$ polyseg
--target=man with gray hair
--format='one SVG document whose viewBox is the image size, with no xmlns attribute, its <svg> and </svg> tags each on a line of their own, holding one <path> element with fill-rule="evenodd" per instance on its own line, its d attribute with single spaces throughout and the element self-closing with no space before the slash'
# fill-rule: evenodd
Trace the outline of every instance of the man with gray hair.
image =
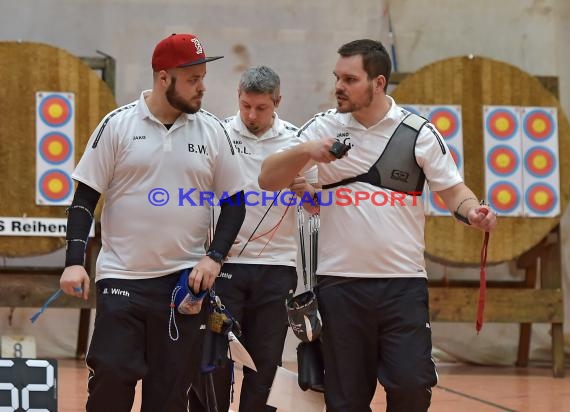
<svg viewBox="0 0 570 412">
<path fill-rule="evenodd" d="M 242 169 L 248 182 L 245 190 L 248 194 L 246 201 L 247 211 L 245 220 L 214 288 L 224 304 L 241 325 L 243 333 L 240 340 L 250 354 L 257 368 L 257 372 L 245 367 L 240 399 L 239 410 L 243 412 L 275 411 L 266 404 L 276 369 L 280 365 L 287 329 L 287 317 L 285 303 L 287 296 L 295 291 L 297 282 L 296 261 L 297 254 L 296 233 L 296 204 L 300 204 L 294 194 L 306 191 L 311 195 L 316 191 L 308 182 L 316 182 L 316 168 L 294 179 L 289 186 L 290 192 L 262 192 L 257 181 L 262 162 L 267 156 L 292 143 L 296 137 L 297 127 L 279 118 L 276 111 L 281 100 L 279 76 L 270 67 L 258 66 L 246 70 L 241 77 L 238 89 L 239 110 L 237 115 L 227 118 L 224 123 L 236 150 L 242 156 Z M 229 361 L 226 367 L 218 369 L 215 375 L 215 387 L 218 410 L 225 411 L 229 409 L 233 364 Z"/>
</svg>

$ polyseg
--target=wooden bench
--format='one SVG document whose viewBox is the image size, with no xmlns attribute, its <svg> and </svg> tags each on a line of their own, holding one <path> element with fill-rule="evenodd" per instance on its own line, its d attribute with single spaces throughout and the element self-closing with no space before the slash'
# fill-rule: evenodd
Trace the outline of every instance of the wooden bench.
<svg viewBox="0 0 570 412">
<path fill-rule="evenodd" d="M 0 290 L 0 306 L 18 308 L 40 308 L 52 294 L 60 288 L 59 281 L 64 267 L 0 267 L 0 279 L 2 279 L 2 286 Z M 48 307 L 50 308 L 61 308 L 80 309 L 80 318 L 78 328 L 78 335 L 76 347 L 76 358 L 84 358 L 87 350 L 91 309 L 95 308 L 94 278 L 96 258 L 100 248 L 100 238 L 98 236 L 89 240 L 86 256 L 86 267 L 91 278 L 91 291 L 88 301 L 63 294 Z"/>
<path fill-rule="evenodd" d="M 484 317 L 485 322 L 520 323 L 519 341 L 518 345 L 517 366 L 526 367 L 528 363 L 532 323 L 547 323 L 551 324 L 553 377 L 564 377 L 564 348 L 563 325 L 564 312 L 563 303 L 563 292 L 561 286 L 560 231 L 558 226 L 539 244 L 516 260 L 517 267 L 525 271 L 524 281 L 488 281 Z M 475 322 L 477 304 L 479 296 L 479 281 L 449 281 L 430 281 L 430 310 L 431 320 L 435 322 Z M 536 280 L 540 280 L 538 289 Z"/>
</svg>

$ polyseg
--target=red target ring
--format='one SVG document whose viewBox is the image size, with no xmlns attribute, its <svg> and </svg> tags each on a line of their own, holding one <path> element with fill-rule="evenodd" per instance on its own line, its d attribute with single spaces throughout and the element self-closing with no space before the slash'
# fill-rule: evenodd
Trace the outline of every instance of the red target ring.
<svg viewBox="0 0 570 412">
<path fill-rule="evenodd" d="M 554 188 L 548 184 L 544 183 L 535 183 L 527 189 L 525 196 L 527 206 L 536 214 L 548 214 L 554 209 L 557 204 L 558 199 Z"/>
<path fill-rule="evenodd" d="M 72 151 L 72 144 L 70 139 L 65 135 L 58 132 L 53 132 L 45 135 L 39 142 L 39 154 L 45 162 L 52 164 L 62 164 L 70 158 Z"/>
<path fill-rule="evenodd" d="M 554 153 L 545 147 L 535 147 L 528 151 L 525 156 L 525 169 L 532 175 L 539 178 L 545 178 L 552 174 L 556 167 L 556 159 Z"/>
<path fill-rule="evenodd" d="M 435 110 L 430 113 L 429 118 L 430 121 L 437 129 L 444 138 L 447 139 L 454 137 L 457 133 L 459 129 L 459 119 L 456 113 L 449 109 L 445 108 L 441 108 Z"/>
<path fill-rule="evenodd" d="M 438 193 L 434 192 L 430 192 L 430 203 L 433 208 L 440 212 L 445 213 L 449 213 L 449 210 Z"/>
<path fill-rule="evenodd" d="M 514 113 L 505 109 L 497 109 L 490 112 L 491 113 L 487 116 L 486 127 L 489 133 L 495 138 L 501 140 L 506 140 L 512 138 L 518 130 L 518 120 Z"/>
<path fill-rule="evenodd" d="M 69 100 L 56 94 L 45 96 L 39 106 L 39 113 L 40 117 L 44 123 L 51 127 L 60 127 L 68 123 L 71 118 L 72 112 L 72 107 Z"/>
<path fill-rule="evenodd" d="M 462 164 L 462 160 L 460 155 L 458 151 L 454 146 L 450 145 L 448 145 L 449 150 L 452 157 L 458 169 L 461 169 Z"/>
<path fill-rule="evenodd" d="M 526 114 L 523 122 L 525 134 L 534 141 L 543 141 L 549 138 L 554 134 L 555 126 L 554 119 L 550 113 L 542 109 L 535 109 Z"/>
<path fill-rule="evenodd" d="M 488 197 L 491 207 L 499 212 L 505 213 L 509 213 L 515 210 L 520 205 L 520 192 L 511 182 L 498 182 L 491 186 L 488 193 Z"/>
<path fill-rule="evenodd" d="M 64 200 L 70 195 L 72 188 L 72 181 L 68 174 L 56 169 L 52 169 L 45 172 L 39 179 L 39 186 L 40 192 L 45 199 L 56 202 Z"/>
<path fill-rule="evenodd" d="M 499 145 L 490 150 L 487 156 L 487 162 L 491 171 L 497 175 L 504 176 L 508 176 L 513 174 L 518 169 L 520 161 L 517 152 L 511 147 L 503 145 Z"/>
</svg>

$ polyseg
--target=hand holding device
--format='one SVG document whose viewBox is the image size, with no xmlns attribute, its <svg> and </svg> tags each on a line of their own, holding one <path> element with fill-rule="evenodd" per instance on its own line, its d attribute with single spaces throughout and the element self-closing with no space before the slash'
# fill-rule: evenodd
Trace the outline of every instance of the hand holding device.
<svg viewBox="0 0 570 412">
<path fill-rule="evenodd" d="M 345 156 L 348 151 L 349 149 L 350 151 L 350 146 L 342 143 L 339 141 L 335 141 L 329 150 L 330 153 L 338 159 L 340 159 Z"/>
</svg>

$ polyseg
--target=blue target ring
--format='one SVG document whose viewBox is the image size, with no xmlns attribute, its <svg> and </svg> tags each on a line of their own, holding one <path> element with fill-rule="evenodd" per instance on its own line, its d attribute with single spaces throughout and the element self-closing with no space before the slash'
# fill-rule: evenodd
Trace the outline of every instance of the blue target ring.
<svg viewBox="0 0 570 412">
<path fill-rule="evenodd" d="M 404 106 L 406 105 L 400 107 L 404 108 L 403 109 L 411 113 L 415 114 L 419 116 L 421 116 L 420 112 L 413 106 Z"/>
<path fill-rule="evenodd" d="M 70 158 L 72 151 L 72 142 L 66 135 L 59 132 L 52 132 L 47 134 L 40 140 L 38 150 L 41 157 L 45 162 L 55 165 L 61 164 L 65 162 Z"/>
<path fill-rule="evenodd" d="M 458 115 L 453 111 L 447 108 L 440 108 L 432 110 L 428 117 L 429 120 L 446 140 L 454 137 L 458 133 L 460 124 Z"/>
<path fill-rule="evenodd" d="M 39 191 L 44 198 L 50 201 L 57 202 L 65 200 L 71 193 L 73 186 L 72 180 L 68 174 L 61 170 L 57 169 L 50 169 L 41 176 L 39 180 Z"/>
<path fill-rule="evenodd" d="M 41 102 L 38 109 L 38 113 L 42 121 L 47 125 L 51 127 L 61 127 L 67 124 L 72 117 L 73 109 L 69 100 L 64 96 L 57 94 L 51 94 L 44 97 Z"/>
<path fill-rule="evenodd" d="M 532 140 L 536 142 L 542 142 L 552 137 L 556 129 L 555 124 L 555 120 L 551 114 L 547 111 L 542 109 L 536 109 L 528 112 L 525 116 L 523 122 L 523 129 L 526 135 Z"/>
<path fill-rule="evenodd" d="M 517 116 L 512 111 L 505 109 L 495 109 L 489 112 L 486 119 L 486 128 L 489 134 L 496 139 L 501 140 L 507 140 L 515 136 L 518 130 L 518 123 Z"/>
<path fill-rule="evenodd" d="M 511 183 L 507 181 L 500 181 L 490 186 L 487 197 L 492 208 L 502 213 L 509 213 L 518 208 L 521 200 L 521 195 L 519 189 Z"/>
<path fill-rule="evenodd" d="M 558 198 L 554 187 L 544 182 L 532 184 L 526 191 L 525 196 L 526 205 L 536 214 L 545 215 L 551 213 L 558 204 Z"/>
</svg>

